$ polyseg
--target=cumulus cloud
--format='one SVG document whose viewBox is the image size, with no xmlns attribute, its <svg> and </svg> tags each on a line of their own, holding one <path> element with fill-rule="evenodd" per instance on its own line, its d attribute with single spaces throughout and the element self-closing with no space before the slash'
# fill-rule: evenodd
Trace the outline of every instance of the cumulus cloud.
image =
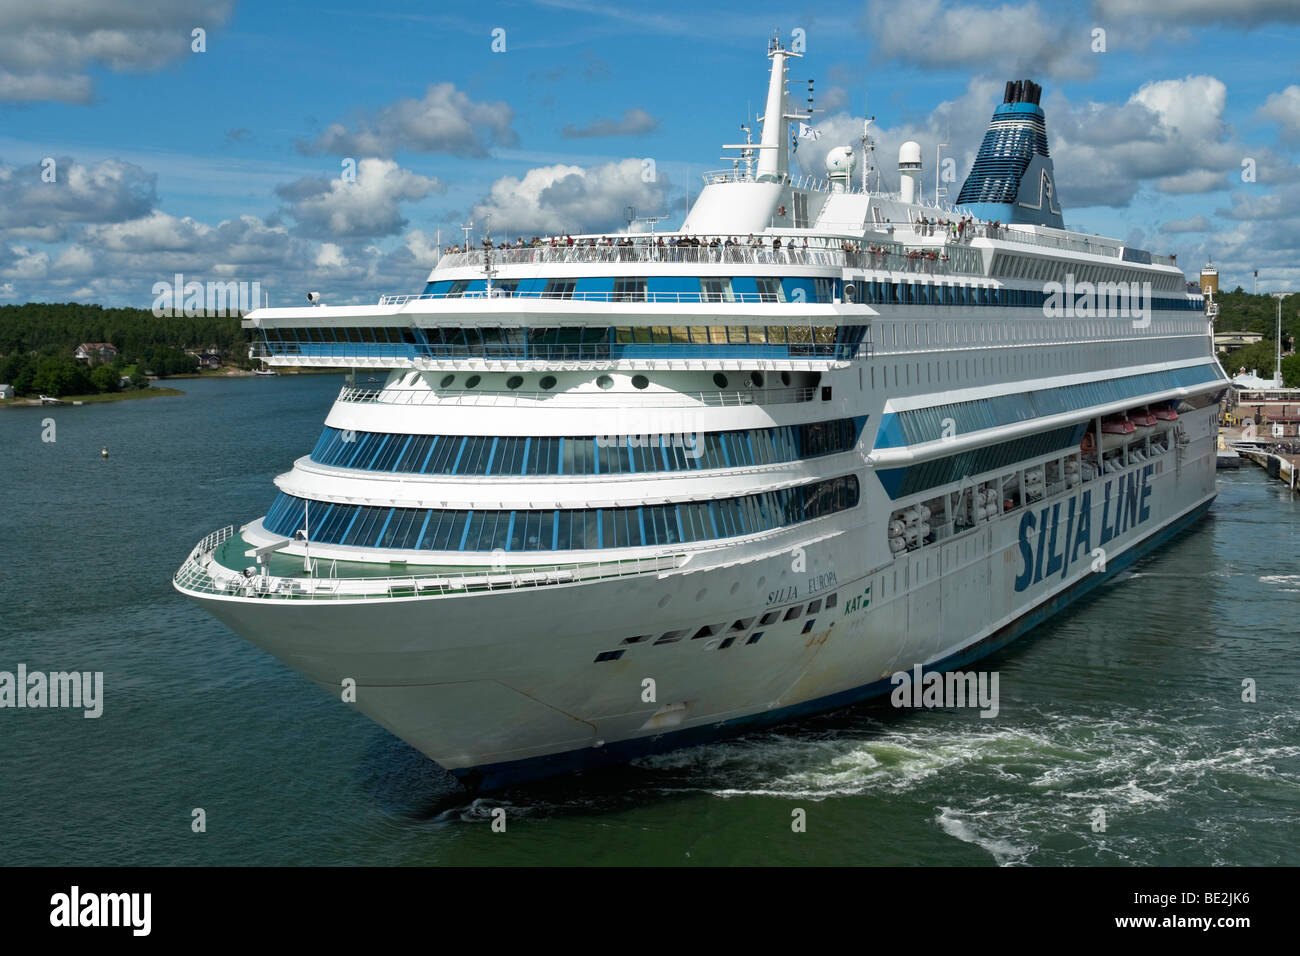
<svg viewBox="0 0 1300 956">
<path fill-rule="evenodd" d="M 55 162 L 51 170 L 55 181 L 46 183 L 46 167 L 38 163 L 11 167 L 0 162 L 0 236 L 50 242 L 65 238 L 67 225 L 73 223 L 105 223 L 137 218 L 152 209 L 156 201 L 156 177 L 136 165 L 116 160 L 105 160 L 88 167 L 67 157 L 53 157 Z"/>
<path fill-rule="evenodd" d="M 1234 0 L 1230 4 L 1218 0 L 1163 0 L 1156 8 L 1147 0 L 1095 0 L 1094 6 L 1097 15 L 1104 18 L 1125 19 L 1155 18 L 1165 22 L 1211 23 L 1222 22 L 1241 27 L 1251 27 L 1270 22 L 1300 22 L 1300 7 L 1292 0 Z"/>
<path fill-rule="evenodd" d="M 554 165 L 531 169 L 521 178 L 503 177 L 494 182 L 488 196 L 474 207 L 472 215 L 476 223 L 490 215 L 494 230 L 507 230 L 510 234 L 571 233 L 610 231 L 625 226 L 625 207 L 631 205 L 643 214 L 659 212 L 664 207 L 669 183 L 661 172 L 651 183 L 644 180 L 642 159 L 626 159 L 586 169 L 571 165 Z"/>
<path fill-rule="evenodd" d="M 87 71 L 101 65 L 120 71 L 156 69 L 190 51 L 192 29 L 199 26 L 210 32 L 226 24 L 235 0 L 151 0 L 126 4 L 117 0 L 42 0 L 38 2 L 13 2 L 0 3 L 0 100 L 24 102 L 50 100 L 84 104 L 93 98 L 93 83 Z"/>
<path fill-rule="evenodd" d="M 333 123 L 312 142 L 298 142 L 298 150 L 304 154 L 323 153 L 345 156 L 390 156 L 397 152 L 444 153 L 459 156 L 486 156 L 492 146 L 515 146 L 518 138 L 512 127 L 513 110 L 506 102 L 475 102 L 450 82 L 430 84 L 422 99 L 403 99 L 375 111 L 361 115 L 352 129 L 341 123 Z"/>
<path fill-rule="evenodd" d="M 1257 115 L 1261 118 L 1278 124 L 1280 138 L 1289 143 L 1300 142 L 1300 85 L 1293 84 L 1279 92 L 1271 94 L 1257 111 Z"/>
<path fill-rule="evenodd" d="M 276 193 L 292 204 L 284 211 L 295 219 L 299 234 L 318 237 L 373 237 L 397 234 L 407 225 L 400 212 L 400 204 L 422 199 L 434 192 L 442 192 L 446 188 L 435 178 L 425 177 L 404 169 L 392 160 L 368 158 L 359 161 L 355 182 L 307 177 L 279 187 Z"/>
<path fill-rule="evenodd" d="M 617 120 L 601 118 L 581 127 L 566 123 L 562 130 L 562 135 L 567 138 L 586 138 L 637 135 L 651 132 L 658 127 L 659 121 L 641 108 L 629 108 L 623 112 L 622 117 Z"/>
<path fill-rule="evenodd" d="M 1127 206 L 1145 183 L 1167 194 L 1199 193 L 1226 187 L 1226 173 L 1239 169 L 1242 147 L 1233 140 L 1224 118 L 1226 86 L 1214 76 L 1199 75 L 1146 83 L 1122 104 L 1089 103 L 1074 107 L 1061 97 L 1052 97 L 1045 107 L 1062 202 L 1077 207 L 1094 205 L 1116 207 Z"/>
<path fill-rule="evenodd" d="M 972 67 L 984 70 L 997 66 L 1007 79 L 1030 74 L 1074 78 L 1090 76 L 1096 69 L 1095 56 L 1090 50 L 1091 35 L 1086 25 L 1055 13 L 1046 16 L 1035 2 L 993 7 L 943 4 L 938 0 L 911 0 L 902 4 L 888 0 L 869 0 L 863 25 L 873 38 L 876 52 L 893 60 L 926 68 L 945 69 Z"/>
</svg>

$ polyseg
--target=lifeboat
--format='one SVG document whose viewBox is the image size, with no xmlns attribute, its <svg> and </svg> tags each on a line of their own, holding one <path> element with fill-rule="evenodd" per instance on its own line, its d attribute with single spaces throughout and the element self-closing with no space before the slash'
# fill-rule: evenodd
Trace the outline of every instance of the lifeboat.
<svg viewBox="0 0 1300 956">
<path fill-rule="evenodd" d="M 1116 415 L 1103 420 L 1101 427 L 1102 434 L 1115 435 L 1129 435 L 1135 432 L 1136 428 L 1135 424 L 1123 415 Z"/>
<path fill-rule="evenodd" d="M 1172 402 L 1165 405 L 1155 406 L 1152 411 L 1156 418 L 1161 421 L 1174 421 L 1179 418 Z"/>
<path fill-rule="evenodd" d="M 1139 410 L 1132 410 L 1127 413 L 1127 418 L 1139 427 L 1146 428 L 1154 426 L 1158 420 L 1154 413 L 1145 409 Z"/>
</svg>

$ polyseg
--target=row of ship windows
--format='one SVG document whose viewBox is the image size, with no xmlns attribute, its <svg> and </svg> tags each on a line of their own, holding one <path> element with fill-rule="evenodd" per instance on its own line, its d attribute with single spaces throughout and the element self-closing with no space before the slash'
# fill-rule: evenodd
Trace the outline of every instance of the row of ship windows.
<svg viewBox="0 0 1300 956">
<path fill-rule="evenodd" d="M 1217 366 L 1206 364 L 1032 391 L 898 412 L 896 421 L 885 420 L 876 447 L 895 447 L 937 440 L 948 434 L 961 435 L 1059 414 L 1213 382 L 1220 377 Z"/>
<path fill-rule="evenodd" d="M 1093 362 L 1089 362 L 1075 350 L 1059 349 L 1002 349 L 996 354 L 980 354 L 916 362 L 874 363 L 862 374 L 869 375 L 869 388 L 904 388 L 966 381 L 987 384 L 992 376 L 1096 371 L 1097 366 L 1138 365 L 1193 357 L 1199 350 L 1199 343 L 1193 339 L 1170 341 L 1152 337 L 1128 342 L 1102 343 Z"/>
<path fill-rule="evenodd" d="M 702 349 L 721 346 L 761 346 L 766 350 L 754 354 L 818 357 L 852 356 L 867 336 L 868 326 L 803 325 L 767 326 L 517 327 L 290 327 L 263 329 L 263 340 L 272 353 L 294 355 L 414 355 L 418 353 L 434 357 L 493 357 L 526 359 L 601 358 L 671 355 L 674 348 L 688 355 L 703 354 Z"/>
<path fill-rule="evenodd" d="M 992 275 L 1010 278 L 1065 282 L 1068 275 L 1073 275 L 1075 282 L 1118 282 L 1151 281 L 1153 288 L 1173 291 L 1183 285 L 1183 280 L 1179 275 L 1122 270 L 1096 264 L 1077 262 L 1065 262 L 1060 260 L 1008 254 L 1000 252 L 995 255 Z"/>
<path fill-rule="evenodd" d="M 799 278 L 760 276 L 699 278 L 674 276 L 635 277 L 584 277 L 537 279 L 508 279 L 493 281 L 492 292 L 493 297 L 535 297 L 564 300 L 578 298 L 586 300 L 623 302 L 644 301 L 689 301 L 722 302 L 749 301 L 772 302 L 798 301 L 831 303 L 838 294 L 838 281 L 831 278 Z M 486 293 L 486 281 L 482 279 L 432 282 L 426 288 L 426 294 L 456 297 Z"/>
<path fill-rule="evenodd" d="M 904 468 L 879 470 L 877 474 L 891 499 L 903 498 L 938 486 L 960 481 L 969 476 L 984 473 L 1067 448 L 1077 448 L 1087 423 L 1080 423 L 1029 436 L 978 448 Z"/>
<path fill-rule="evenodd" d="M 739 301 L 832 303 L 845 293 L 839 280 L 778 277 L 587 277 L 568 278 L 499 280 L 493 283 L 492 295 L 502 297 L 535 297 L 564 300 L 573 299 L 620 302 L 674 301 L 731 302 Z M 1042 307 L 1049 297 L 1045 291 L 1000 288 L 989 284 L 928 282 L 917 280 L 901 282 L 861 278 L 857 284 L 868 303 L 982 306 Z M 454 297 L 486 293 L 485 279 L 430 282 L 426 293 Z M 1184 297 L 1159 298 L 1152 303 L 1155 309 L 1201 310 L 1202 300 Z M 1079 264 L 1075 281 L 1097 281 L 1086 277 L 1100 271 L 1100 267 Z M 1059 263 L 1045 262 L 1043 271 L 1065 281 Z"/>
<path fill-rule="evenodd" d="M 1056 321 L 971 322 L 967 323 L 880 321 L 873 329 L 873 344 L 878 349 L 888 350 L 905 347 L 943 346 L 1050 341 L 1060 341 L 1064 333 L 1073 339 L 1122 336 L 1134 338 L 1137 329 L 1145 339 L 1180 332 L 1197 332 L 1203 330 L 1204 323 L 1198 320 L 1153 318 L 1148 326 L 1135 326 L 1132 319 L 1077 319 L 1064 326 Z"/>
<path fill-rule="evenodd" d="M 371 471 L 447 475 L 501 475 L 505 476 L 621 474 L 748 467 L 811 459 L 848 450 L 856 445 L 866 417 L 796 425 L 723 432 L 569 437 L 497 437 L 410 435 L 346 430 L 326 426 L 309 457 L 321 465 Z"/>
<path fill-rule="evenodd" d="M 778 529 L 853 508 L 859 500 L 858 478 L 849 475 L 797 487 L 719 500 L 619 508 L 535 510 L 453 510 L 351 505 L 308 500 L 281 492 L 263 521 L 266 530 L 289 538 L 306 529 L 309 542 L 403 550 L 460 551 L 558 551 L 667 545 L 742 536 Z"/>
<path fill-rule="evenodd" d="M 694 628 L 676 629 L 665 632 L 652 642 L 654 646 L 676 643 L 688 637 L 692 640 L 716 637 L 727 634 L 716 646 L 716 650 L 723 650 L 731 646 L 753 626 L 768 627 L 779 622 L 796 620 L 805 613 L 805 607 L 801 604 L 783 610 L 765 612 L 760 618 L 750 617 L 736 620 L 729 628 L 723 623 Z M 804 623 L 801 633 L 806 634 L 813 630 L 817 621 L 811 616 L 821 612 L 823 604 L 822 599 L 815 599 L 807 605 L 806 612 L 809 616 Z M 597 655 L 594 662 L 618 661 L 626 652 L 626 648 L 604 652 Z M 640 644 L 650 640 L 654 635 L 642 634 L 623 639 L 621 643 L 625 645 Z M 763 637 L 764 631 L 752 631 L 744 641 L 746 645 L 755 644 Z M 825 609 L 829 611 L 837 607 L 837 594 L 832 593 L 825 600 Z"/>
<path fill-rule="evenodd" d="M 1045 291 L 947 283 L 863 281 L 861 285 L 861 300 L 869 304 L 917 304 L 941 306 L 1002 306 L 1043 309 L 1052 296 Z M 1151 310 L 1199 311 L 1204 307 L 1201 301 L 1186 297 L 1150 298 Z M 1126 291 L 1123 299 L 1125 312 L 1129 309 L 1130 302 Z M 1119 309 L 1118 299 L 1113 308 Z"/>
</svg>

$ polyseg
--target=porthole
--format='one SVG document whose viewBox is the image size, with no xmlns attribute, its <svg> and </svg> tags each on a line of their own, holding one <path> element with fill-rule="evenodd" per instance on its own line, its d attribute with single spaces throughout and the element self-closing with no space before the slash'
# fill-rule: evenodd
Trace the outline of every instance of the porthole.
<svg viewBox="0 0 1300 956">
<path fill-rule="evenodd" d="M 480 382 L 482 378 L 478 375 L 471 375 L 465 382 L 465 388 L 470 389 L 474 389 Z"/>
<path fill-rule="evenodd" d="M 613 387 L 614 382 L 611 376 L 607 375 L 601 375 L 596 380 L 596 384 L 602 389 L 607 390 Z"/>
<path fill-rule="evenodd" d="M 550 390 L 555 386 L 557 381 L 555 376 L 547 375 L 540 378 L 539 385 L 542 390 Z"/>
<path fill-rule="evenodd" d="M 448 374 L 443 377 L 440 382 L 440 388 L 446 389 L 452 385 L 455 379 L 454 374 Z"/>
<path fill-rule="evenodd" d="M 791 382 L 791 374 L 787 371 L 782 371 L 780 377 L 782 385 L 788 387 Z"/>
<path fill-rule="evenodd" d="M 519 375 L 512 375 L 507 380 L 506 384 L 508 389 L 514 390 L 519 388 L 523 383 L 523 377 Z"/>
<path fill-rule="evenodd" d="M 719 389 L 726 389 L 728 386 L 728 381 L 727 376 L 720 372 L 713 375 L 713 381 Z"/>
<path fill-rule="evenodd" d="M 762 387 L 764 383 L 764 377 L 762 373 L 757 371 L 750 372 L 750 382 L 755 387 Z"/>
<path fill-rule="evenodd" d="M 637 389 L 644 389 L 648 387 L 649 382 L 646 376 L 637 374 L 633 376 L 631 380 L 633 386 Z"/>
</svg>

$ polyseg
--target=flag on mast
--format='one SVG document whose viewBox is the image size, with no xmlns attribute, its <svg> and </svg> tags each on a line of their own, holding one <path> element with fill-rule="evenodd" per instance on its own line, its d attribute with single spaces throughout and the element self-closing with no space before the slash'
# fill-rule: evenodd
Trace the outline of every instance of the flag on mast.
<svg viewBox="0 0 1300 956">
<path fill-rule="evenodd" d="M 801 122 L 799 125 L 799 137 L 802 139 L 809 139 L 815 141 L 820 139 L 821 135 L 821 131 L 814 127 Z"/>
</svg>

